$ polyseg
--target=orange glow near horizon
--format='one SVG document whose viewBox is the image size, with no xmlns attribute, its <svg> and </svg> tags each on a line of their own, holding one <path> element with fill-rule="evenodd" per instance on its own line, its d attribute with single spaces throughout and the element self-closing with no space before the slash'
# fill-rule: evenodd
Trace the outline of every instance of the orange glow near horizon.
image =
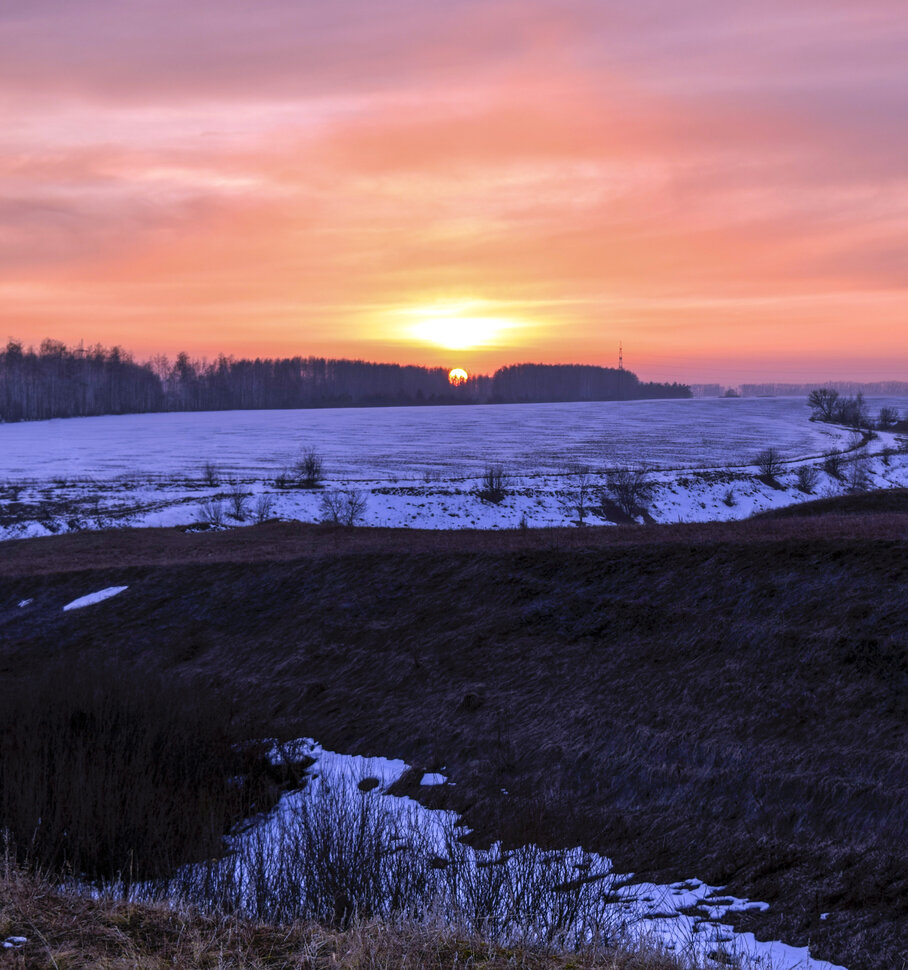
<svg viewBox="0 0 908 970">
<path fill-rule="evenodd" d="M 626 366 L 645 380 L 711 381 L 908 379 L 908 133 L 905 125 L 908 25 L 898 0 L 805 0 L 794 9 L 784 0 L 705 1 L 693 7 L 655 0 L 644 9 L 610 0 L 531 0 L 518 4 L 384 2 L 381 19 L 364 0 L 325 5 L 269 0 L 250 6 L 204 0 L 121 7 L 110 0 L 88 0 L 76 5 L 24 5 L 0 33 L 0 338 L 123 346 L 141 359 L 157 354 L 348 357 L 448 367 L 453 352 L 472 374 L 523 361 L 616 365 L 618 342 L 624 341 Z"/>
</svg>

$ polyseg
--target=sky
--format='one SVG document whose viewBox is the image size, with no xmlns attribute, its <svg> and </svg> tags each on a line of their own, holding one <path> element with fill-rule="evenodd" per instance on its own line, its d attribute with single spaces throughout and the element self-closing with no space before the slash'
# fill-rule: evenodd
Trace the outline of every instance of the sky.
<svg viewBox="0 0 908 970">
<path fill-rule="evenodd" d="M 319 355 L 461 367 L 476 373 L 523 361 L 615 364 L 622 343 L 625 365 L 646 379 L 736 383 L 750 380 L 908 379 L 908 18 L 901 0 L 257 0 L 4 0 L 0 6 L 0 339 L 120 344 L 141 358 L 184 350 L 197 357 Z"/>
</svg>

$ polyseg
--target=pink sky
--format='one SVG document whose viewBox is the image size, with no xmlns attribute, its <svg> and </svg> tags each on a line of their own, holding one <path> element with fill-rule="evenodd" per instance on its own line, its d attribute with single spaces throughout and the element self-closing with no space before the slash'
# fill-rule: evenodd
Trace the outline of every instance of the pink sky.
<svg viewBox="0 0 908 970">
<path fill-rule="evenodd" d="M 118 343 L 137 353 L 349 356 L 490 370 L 516 361 L 615 363 L 620 340 L 627 365 L 648 380 L 908 379 L 908 16 L 896 0 L 742 0 L 502 0 L 192 0 L 6 0 L 0 7 L 0 337 Z"/>
</svg>

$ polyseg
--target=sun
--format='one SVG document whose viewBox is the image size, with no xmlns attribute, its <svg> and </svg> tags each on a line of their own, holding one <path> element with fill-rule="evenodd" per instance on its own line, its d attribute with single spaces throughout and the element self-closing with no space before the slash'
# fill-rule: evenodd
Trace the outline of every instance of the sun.
<svg viewBox="0 0 908 970">
<path fill-rule="evenodd" d="M 453 368 L 448 375 L 449 383 L 453 386 L 457 387 L 461 386 L 467 382 L 469 376 L 466 370 L 459 368 Z"/>
</svg>

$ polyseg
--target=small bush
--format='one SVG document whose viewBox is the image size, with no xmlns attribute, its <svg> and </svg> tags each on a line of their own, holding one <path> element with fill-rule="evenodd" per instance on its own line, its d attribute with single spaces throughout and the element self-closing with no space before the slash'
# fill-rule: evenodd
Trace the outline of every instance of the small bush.
<svg viewBox="0 0 908 970">
<path fill-rule="evenodd" d="M 899 422 L 899 415 L 897 409 L 893 407 L 885 406 L 880 409 L 877 425 L 882 431 L 890 428 Z"/>
<path fill-rule="evenodd" d="M 367 498 L 361 491 L 352 489 L 350 490 L 331 490 L 324 493 L 321 502 L 321 509 L 322 521 L 352 527 L 361 519 L 367 506 Z"/>
<path fill-rule="evenodd" d="M 768 482 L 774 481 L 782 469 L 782 458 L 778 451 L 772 447 L 765 449 L 757 455 L 755 462 L 762 478 Z"/>
<path fill-rule="evenodd" d="M 824 454 L 823 468 L 826 473 L 837 480 L 841 480 L 843 472 L 844 458 L 841 452 L 835 451 L 829 451 Z"/>
<path fill-rule="evenodd" d="M 244 521 L 247 516 L 247 501 L 249 493 L 245 491 L 240 483 L 236 482 L 231 482 L 229 493 L 229 500 L 232 516 L 237 521 Z"/>
<path fill-rule="evenodd" d="M 256 498 L 253 511 L 256 522 L 260 524 L 271 518 L 274 506 L 274 498 L 270 493 L 262 492 Z"/>
<path fill-rule="evenodd" d="M 569 470 L 568 474 L 573 477 L 573 487 L 563 500 L 562 505 L 566 514 L 570 516 L 576 515 L 576 523 L 578 527 L 584 527 L 586 518 L 592 510 L 593 502 L 593 479 L 590 468 L 586 466 L 579 466 Z"/>
<path fill-rule="evenodd" d="M 507 476 L 502 466 L 498 465 L 487 466 L 481 477 L 480 486 L 477 494 L 481 500 L 495 504 L 501 503 L 508 494 L 507 485 Z"/>
<path fill-rule="evenodd" d="M 201 523 L 214 527 L 221 527 L 224 523 L 224 507 L 222 501 L 217 498 L 209 498 L 201 503 L 199 512 Z"/>
<path fill-rule="evenodd" d="M 869 464 L 867 458 L 861 457 L 849 463 L 845 475 L 845 482 L 847 491 L 853 494 L 861 493 L 869 490 L 871 484 Z"/>
<path fill-rule="evenodd" d="M 797 487 L 802 491 L 808 494 L 812 494 L 817 483 L 819 474 L 816 467 L 809 465 L 803 465 L 798 467 L 796 474 Z"/>
<path fill-rule="evenodd" d="M 600 494 L 602 499 L 613 501 L 625 515 L 632 517 L 644 514 L 648 509 L 655 487 L 651 479 L 651 471 L 646 465 L 641 465 L 634 467 L 627 466 L 609 470 L 606 475 L 606 486 Z"/>
<path fill-rule="evenodd" d="M 206 461 L 202 467 L 202 479 L 205 485 L 212 487 L 217 487 L 220 482 L 220 473 L 217 465 L 210 461 Z"/>
<path fill-rule="evenodd" d="M 729 507 L 734 507 L 737 503 L 737 498 L 735 490 L 733 486 L 732 486 L 727 489 L 723 498 L 723 502 Z"/>
<path fill-rule="evenodd" d="M 315 449 L 308 449 L 301 454 L 293 466 L 300 487 L 311 489 L 321 488 L 324 477 L 324 466 L 323 459 Z"/>
</svg>

